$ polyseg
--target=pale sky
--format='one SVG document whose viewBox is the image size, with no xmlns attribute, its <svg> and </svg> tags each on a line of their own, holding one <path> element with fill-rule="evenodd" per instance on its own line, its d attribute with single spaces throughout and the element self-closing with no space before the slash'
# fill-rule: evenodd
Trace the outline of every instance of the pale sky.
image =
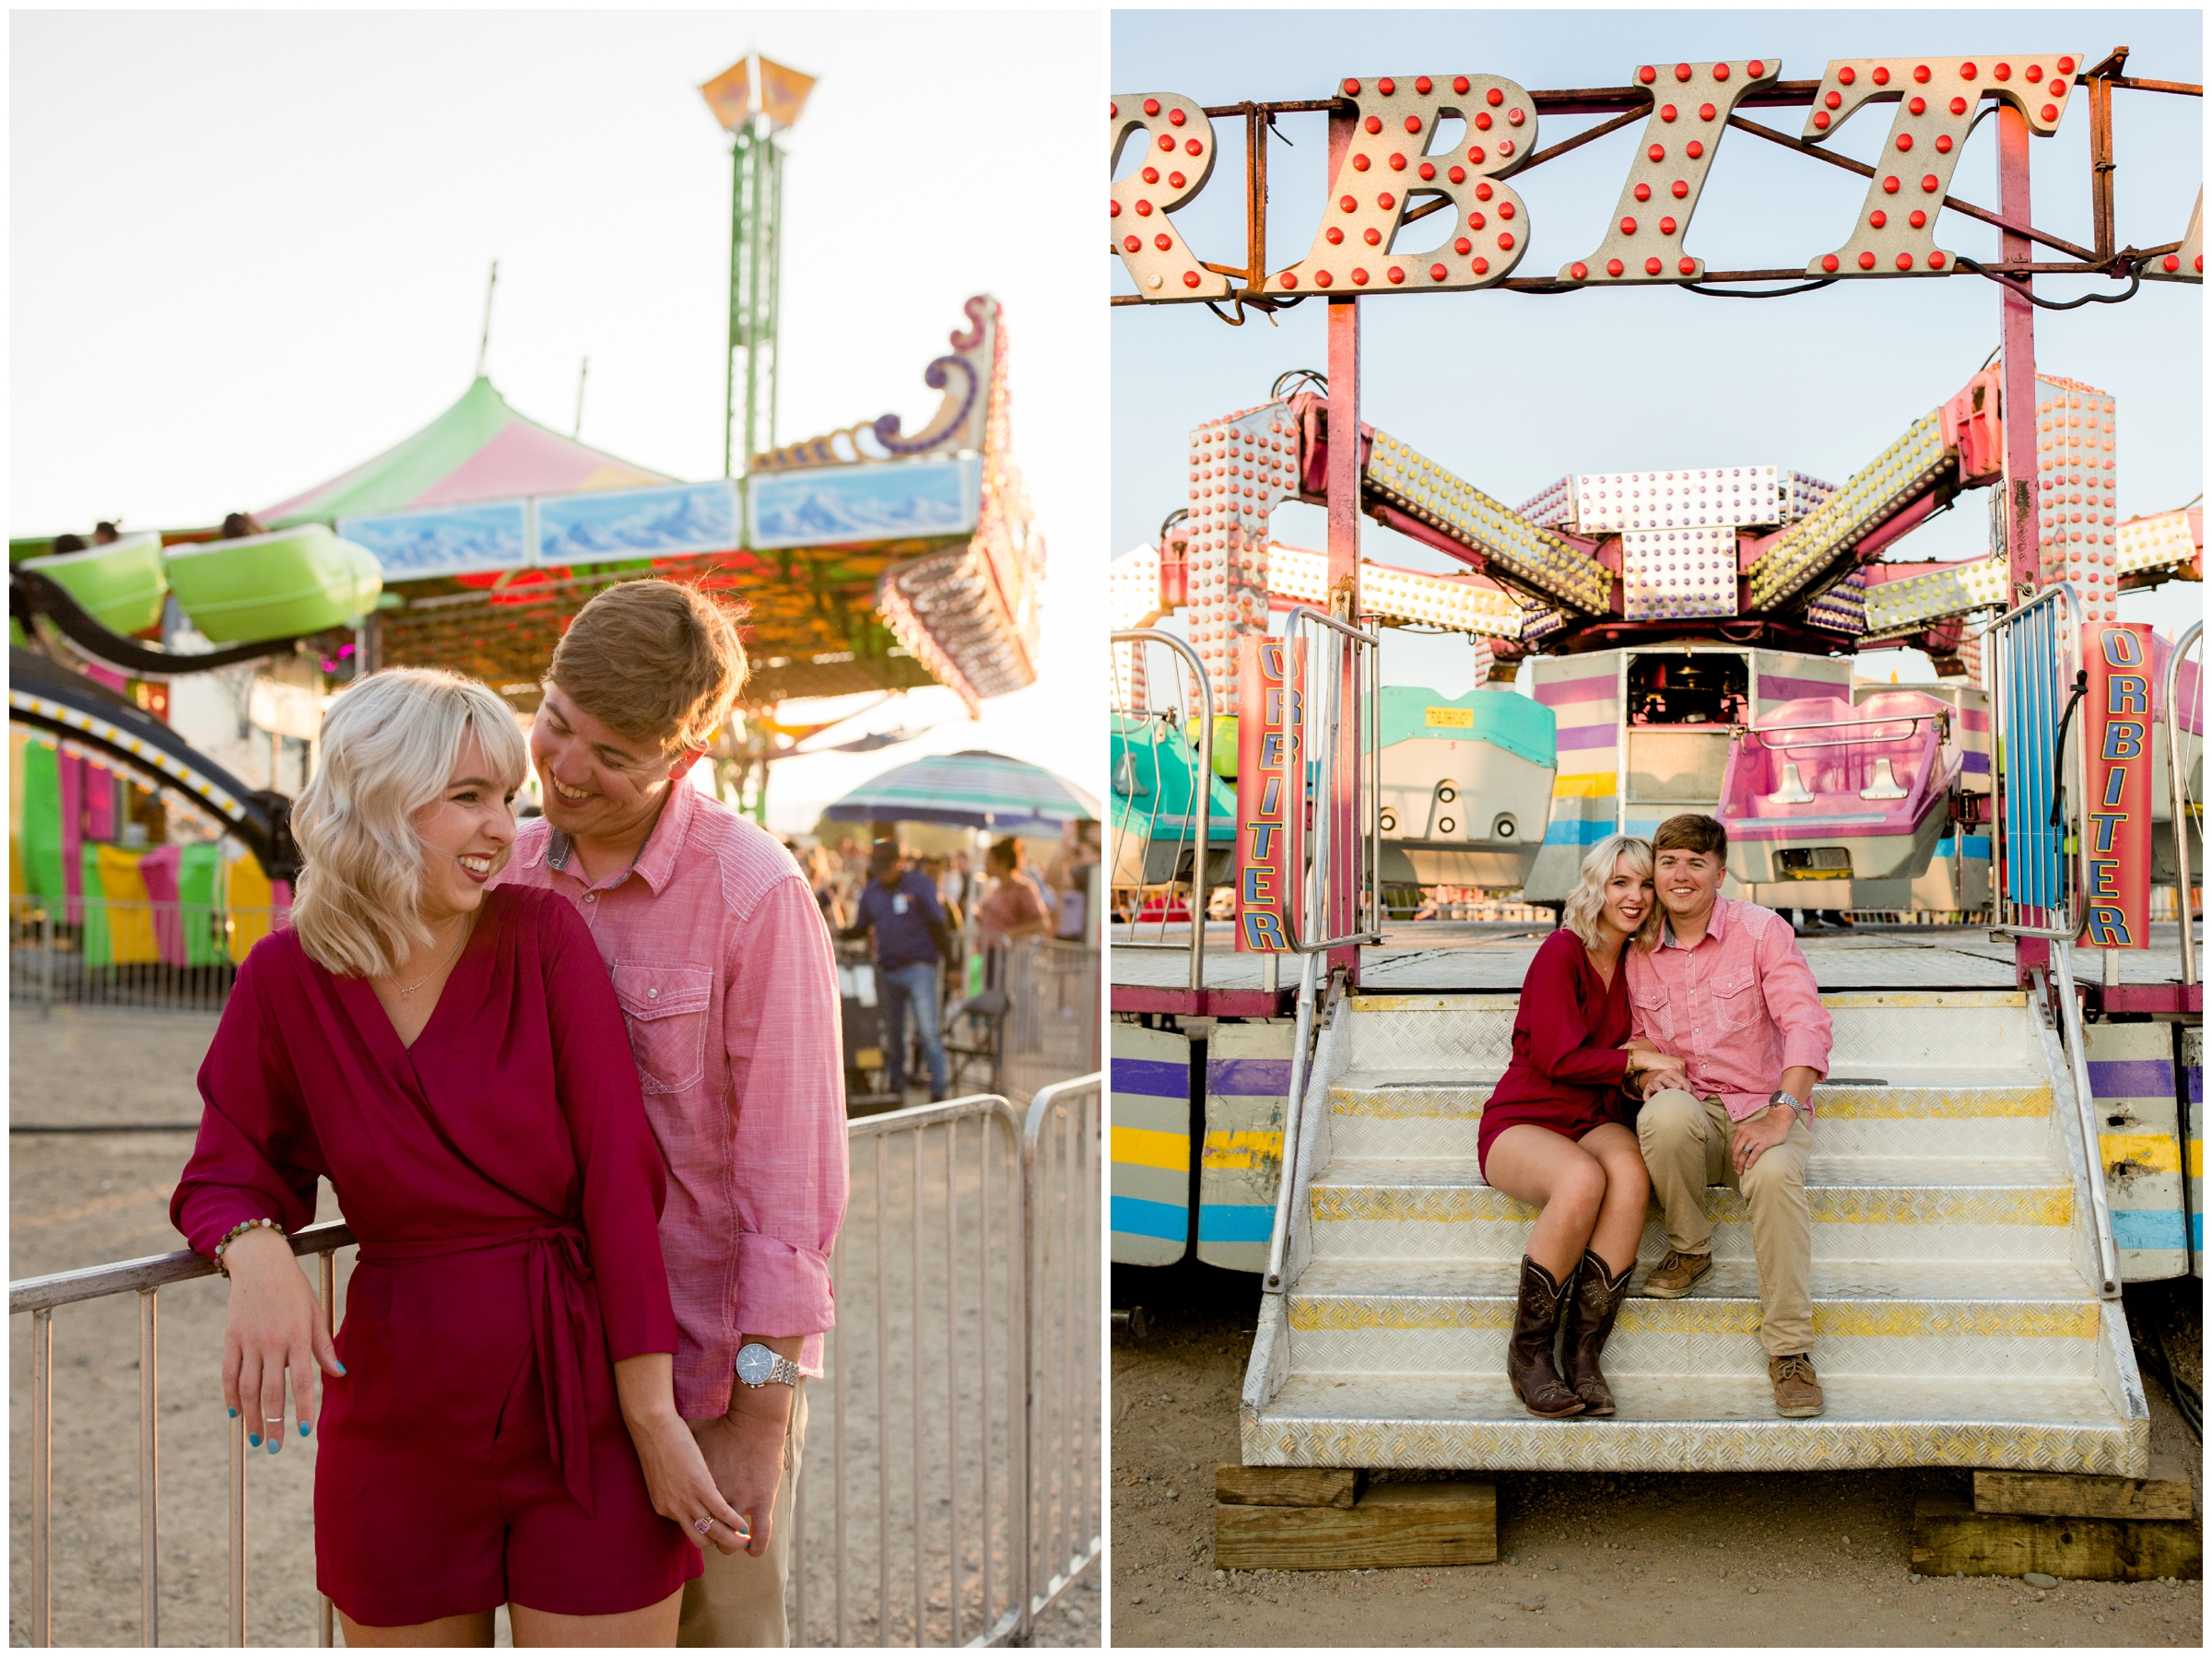
<svg viewBox="0 0 2212 1657">
<path fill-rule="evenodd" d="M 623 458 L 688 479 L 720 476 L 730 182 L 727 140 L 695 88 L 751 49 L 821 78 L 787 144 L 779 441 L 788 441 L 895 411 L 917 429 L 939 402 L 921 379 L 977 291 L 1005 304 L 1015 447 L 1050 554 L 1040 682 L 968 719 L 949 691 L 918 691 L 835 734 L 941 723 L 928 737 L 874 754 L 783 762 L 771 790 L 771 823 L 792 830 L 867 775 L 930 751 L 979 746 L 1045 764 L 1102 796 L 1104 646 L 1096 601 L 1106 564 L 1103 276 L 1077 258 L 1097 129 L 1069 101 L 1098 85 L 1105 31 L 1101 13 L 312 13 L 18 12 L 10 19 L 10 534 L 200 524 L 275 501 L 369 458 L 428 423 L 466 390 L 476 361 L 488 265 L 500 263 L 488 373 L 517 410 L 562 432 L 571 429 L 580 358 L 591 358 L 582 438 Z M 821 716 L 794 702 L 787 722 Z"/>
<path fill-rule="evenodd" d="M 1841 483 L 1970 379 L 1997 342 L 1999 295 L 1987 280 L 1852 282 L 1790 298 L 1753 301 L 1653 288 L 1544 297 L 1496 291 L 1382 299 L 1362 305 L 1362 417 L 1513 505 L 1569 472 L 1775 464 Z M 1818 78 L 1830 57 L 1901 53 L 2072 53 L 2089 64 L 2125 42 L 2130 76 L 2202 82 L 2200 10 L 1283 11 L 1257 29 L 1245 13 L 1186 10 L 1117 13 L 1111 62 L 1114 93 L 1176 91 L 1205 104 L 1326 98 L 1341 78 L 1418 72 L 1500 74 L 1530 89 L 1626 84 L 1639 63 L 1768 57 L 1788 79 Z M 1185 504 L 1184 444 L 1194 426 L 1261 402 L 1283 370 L 1327 367 L 1323 307 L 1312 303 L 1232 329 L 1196 305 L 1114 310 L 1113 550 L 1150 542 L 1166 514 Z M 2202 288 L 2147 282 L 2133 301 L 2035 314 L 2038 368 L 2110 391 L 2117 397 L 2120 515 L 2181 508 L 2204 488 Z M 1862 180 L 1734 131 L 1718 152 L 1688 231 L 1688 249 L 1714 269 L 1793 267 L 1844 241 L 1866 186 Z M 2204 177 L 2202 101 L 2192 97 L 2115 93 L 2116 199 L 2121 244 L 2154 245 L 2181 238 Z M 1634 125 L 1517 177 L 1530 244 L 1516 276 L 1547 276 L 1600 243 L 1641 128 Z M 1325 116 L 1282 115 L 1270 153 L 1269 264 L 1279 270 L 1305 255 L 1324 200 Z M 2088 244 L 2088 105 L 2079 95 L 2056 134 L 2031 147 L 2036 228 Z M 1217 123 L 1222 156 L 1205 192 L 1175 219 L 1202 260 L 1242 264 L 1242 130 L 1234 121 Z M 1467 640 L 1387 633 L 1384 676 L 1456 695 L 1472 682 Z M 1987 548 L 1986 491 L 1972 491 L 1888 555 L 1900 559 L 1966 558 Z M 2156 593 L 2123 594 L 2119 615 L 2173 633 L 2203 613 L 2203 587 L 2173 582 Z M 1950 193 L 1995 209 L 1994 122 L 1984 122 L 1964 149 Z M 1458 568 L 1441 555 L 1363 520 L 1366 556 L 1419 570 Z M 1883 144 L 1890 112 L 1880 106 L 1845 124 L 1832 147 L 1865 161 Z M 1278 540 L 1318 549 L 1327 533 L 1321 508 L 1290 505 L 1273 518 Z M 1996 231 L 1946 213 L 1939 243 L 1980 260 L 1994 258 Z M 1869 653 L 1864 671 L 1929 676 L 1918 652 Z M 2039 278 L 2041 298 L 2124 291 L 2116 282 Z M 1596 117 L 1544 117 L 1540 146 L 1596 125 Z M 1796 136 L 1806 112 L 1788 108 L 1747 115 Z M 1116 258 L 1100 253 L 1116 294 L 1135 291 Z"/>
</svg>

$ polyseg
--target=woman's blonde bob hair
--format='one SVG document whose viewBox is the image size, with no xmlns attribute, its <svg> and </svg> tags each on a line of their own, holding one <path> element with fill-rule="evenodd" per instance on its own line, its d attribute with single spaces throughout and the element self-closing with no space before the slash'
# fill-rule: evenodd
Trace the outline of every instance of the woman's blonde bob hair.
<svg viewBox="0 0 2212 1657">
<path fill-rule="evenodd" d="M 1574 933 L 1587 947 L 1595 947 L 1599 941 L 1599 916 L 1605 902 L 1606 887 L 1619 861 L 1626 859 L 1632 872 L 1648 880 L 1653 877 L 1655 865 L 1651 842 L 1636 837 L 1615 833 L 1592 847 L 1581 863 L 1578 885 L 1562 905 L 1561 924 Z M 1629 941 L 1631 946 L 1648 950 L 1656 945 L 1662 919 L 1654 890 L 1642 921 Z"/>
<path fill-rule="evenodd" d="M 429 945 L 433 936 L 420 914 L 425 856 L 412 818 L 443 794 L 467 736 L 475 734 L 503 791 L 512 792 L 529 772 L 526 748 L 510 707 L 485 685 L 448 671 L 394 667 L 372 675 L 337 697 L 322 726 L 320 768 L 293 807 L 291 825 L 304 863 L 292 911 L 292 926 L 308 956 L 335 974 L 361 977 L 389 976 L 413 949 Z"/>
</svg>

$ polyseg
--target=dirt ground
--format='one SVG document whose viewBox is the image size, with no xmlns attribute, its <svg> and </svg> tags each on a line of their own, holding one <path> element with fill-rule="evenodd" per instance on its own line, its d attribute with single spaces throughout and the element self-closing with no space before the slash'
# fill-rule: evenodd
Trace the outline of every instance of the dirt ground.
<svg viewBox="0 0 2212 1657">
<path fill-rule="evenodd" d="M 1966 1475 L 1937 1469 L 1775 1476 L 1497 1474 L 1500 1560 L 1478 1567 L 1349 1572 L 1216 1571 L 1211 1556 L 1213 1467 L 1239 1460 L 1237 1404 L 1258 1302 L 1257 1277 L 1189 1263 L 1160 1271 L 1115 1267 L 1112 1305 L 1144 1307 L 1146 1334 L 1113 1330 L 1111 1399 L 1113 1639 L 1118 1646 L 1438 1645 L 1451 1646 L 2058 1645 L 2201 1647 L 2203 1583 L 2067 1583 L 2043 1593 L 2010 1579 L 1924 1579 L 1908 1571 L 1914 1497 L 1960 1485 Z M 2195 1466 L 2202 1511 L 2201 1455 L 2164 1392 L 2149 1378 L 2153 1453 L 2182 1456 Z M 2186 1378 L 2201 1385 L 2201 1328 L 2187 1313 L 2171 1344 Z"/>
<path fill-rule="evenodd" d="M 11 1134 L 9 1276 L 17 1278 L 169 1252 L 182 1245 L 167 1221 L 167 1201 L 190 1148 L 198 1107 L 192 1079 L 215 1026 L 213 1017 L 57 1006 L 49 1017 L 19 1008 L 10 1016 L 10 1126 L 180 1123 L 181 1131 Z M 56 1644 L 122 1645 L 139 1641 L 138 1331 L 133 1297 L 61 1309 L 54 1317 L 53 1595 Z M 218 1644 L 227 1638 L 229 1420 L 218 1390 L 225 1286 L 208 1278 L 163 1289 L 159 1304 L 161 1635 L 164 1644 Z M 248 1463 L 248 1640 L 254 1645 L 312 1645 L 317 1608 L 312 1569 L 312 1443 L 294 1440 L 276 1458 L 254 1451 Z M 10 1636 L 15 1644 L 29 1641 L 29 1318 L 10 1323 Z M 917 1303 L 931 1406 L 924 1416 L 923 1448 L 941 1447 L 947 1415 L 943 1385 L 946 1301 L 918 1297 L 909 1288 L 887 1298 L 886 1341 L 894 1361 L 911 1350 Z M 885 1500 L 892 1518 L 891 1639 L 912 1640 L 911 1557 L 902 1539 L 912 1534 L 901 1404 L 880 1438 L 893 1451 Z M 810 1393 L 808 1540 L 819 1570 L 829 1560 L 831 1399 L 818 1382 Z M 1095 1562 L 1038 1624 L 1033 1644 L 1078 1647 L 1100 1644 L 1101 1598 Z M 875 1639 L 873 1519 L 849 1532 L 848 1570 L 854 1576 L 854 1639 Z M 856 1499 L 874 1488 L 867 1456 L 878 1440 L 864 1413 L 868 1388 L 857 1381 L 849 1402 L 846 1454 Z M 912 1282 L 900 1256 L 911 1220 L 902 1154 L 894 1151 L 888 1215 L 895 1290 Z M 856 1279 L 847 1310 L 853 1374 L 873 1372 L 874 1315 Z M 932 1552 L 929 1622 L 945 1622 L 940 1509 L 921 1526 Z M 827 1580 L 814 1591 L 809 1632 L 823 1643 Z M 975 1494 L 969 1491 L 964 1566 L 975 1569 Z M 959 1334 L 974 1339 L 982 1307 L 962 1301 Z M 862 1218 L 847 1240 L 872 1258 L 874 1239 Z M 942 1233 L 941 1208 L 924 1209 L 928 1247 Z M 994 1472 L 1004 1478 L 1004 1430 L 994 1439 Z M 994 1381 L 994 1418 L 1003 1428 L 1004 1386 Z M 321 1216 L 338 1217 L 326 1188 Z M 972 1437 L 963 1439 L 963 1465 L 972 1462 Z M 964 1384 L 963 1408 L 981 1400 Z"/>
</svg>

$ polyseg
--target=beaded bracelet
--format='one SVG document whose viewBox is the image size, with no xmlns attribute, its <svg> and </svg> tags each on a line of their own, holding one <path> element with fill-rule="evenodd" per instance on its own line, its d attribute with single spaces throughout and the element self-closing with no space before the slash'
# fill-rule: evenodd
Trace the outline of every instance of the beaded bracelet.
<svg viewBox="0 0 2212 1657">
<path fill-rule="evenodd" d="M 239 1237 L 252 1229 L 265 1228 L 272 1229 L 279 1236 L 286 1236 L 285 1228 L 274 1218 L 263 1217 L 241 1222 L 224 1235 L 212 1251 L 214 1262 L 222 1275 L 229 1275 L 229 1270 L 223 1257 L 229 1244 Z"/>
</svg>

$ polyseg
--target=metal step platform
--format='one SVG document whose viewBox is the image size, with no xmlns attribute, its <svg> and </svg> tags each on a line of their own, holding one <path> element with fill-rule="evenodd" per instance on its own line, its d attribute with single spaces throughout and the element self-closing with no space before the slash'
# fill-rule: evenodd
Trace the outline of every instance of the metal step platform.
<svg viewBox="0 0 2212 1657">
<path fill-rule="evenodd" d="M 1709 1188 L 1704 1207 L 1716 1223 L 1713 1268 L 1682 1300 L 1628 1299 L 1605 1356 L 1620 1410 L 1613 1419 L 1540 1420 L 1522 1408 L 1503 1376 L 1520 1259 L 1537 1211 L 1486 1186 L 1475 1160 L 1480 1113 L 1510 1052 L 1512 995 L 1356 993 L 1340 1000 L 1321 1037 L 1301 1127 L 1283 1294 L 1265 1297 L 1241 1412 L 1247 1463 L 1421 1468 L 1726 1471 L 1949 1464 L 2140 1475 L 2147 1465 L 2148 1417 L 2119 1303 L 2099 1299 L 2095 1237 L 2067 1069 L 2038 1010 L 2016 990 L 1834 993 L 1824 997 L 1836 1027 L 1830 1079 L 1818 1089 L 1807 1189 L 1813 1227 L 1814 1352 L 1828 1403 L 1819 1418 L 1785 1420 L 1772 1414 L 1747 1209 L 1735 1191 Z M 1666 1252 L 1655 1207 L 1639 1250 L 1639 1276 Z"/>
</svg>

